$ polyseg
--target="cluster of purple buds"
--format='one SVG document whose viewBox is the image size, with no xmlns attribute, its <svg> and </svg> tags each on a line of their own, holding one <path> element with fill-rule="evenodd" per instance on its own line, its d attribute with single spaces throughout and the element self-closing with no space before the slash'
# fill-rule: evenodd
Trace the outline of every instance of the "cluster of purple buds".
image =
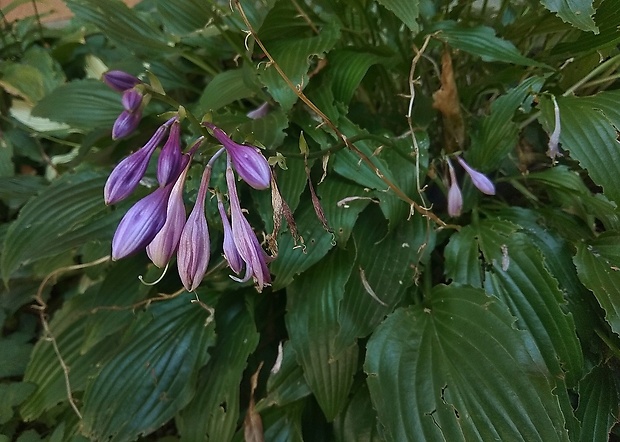
<svg viewBox="0 0 620 442">
<path fill-rule="evenodd" d="M 189 291 L 195 290 L 201 283 L 206 273 L 210 257 L 210 239 L 205 210 L 213 164 L 224 151 L 227 155 L 226 180 L 229 198 L 230 218 L 226 210 L 222 196 L 218 193 L 218 206 L 224 229 L 223 254 L 233 272 L 238 276 L 244 271 L 243 277 L 230 276 L 235 280 L 243 282 L 253 279 L 259 292 L 272 281 L 267 265 L 272 258 L 265 252 L 242 210 L 236 187 L 235 171 L 247 184 L 256 189 L 265 189 L 270 186 L 271 170 L 265 157 L 253 146 L 236 143 L 220 128 L 210 123 L 204 123 L 223 146 L 210 160 L 204 169 L 196 201 L 191 213 L 187 216 L 183 196 L 183 188 L 193 155 L 203 142 L 203 136 L 195 142 L 184 153 L 181 146 L 181 121 L 176 115 L 161 125 L 146 144 L 120 162 L 111 173 L 104 188 L 104 197 L 106 204 L 114 204 L 128 197 L 136 188 L 145 175 L 150 159 L 168 134 L 167 139 L 161 148 L 157 166 L 158 188 L 131 207 L 120 222 L 112 241 L 112 259 L 117 260 L 144 249 L 153 263 L 160 268 L 165 268 L 176 254 L 178 271 L 184 287 Z"/>
<path fill-rule="evenodd" d="M 123 71 L 113 70 L 103 74 L 102 79 L 108 86 L 115 90 L 123 93 L 122 98 L 122 104 L 124 109 L 117 118 L 113 126 L 112 133 L 112 138 L 115 140 L 125 137 L 132 133 L 138 126 L 142 117 L 143 99 L 143 94 L 139 87 L 135 87 L 143 83 L 136 77 Z"/>
<path fill-rule="evenodd" d="M 448 214 L 452 217 L 457 217 L 461 214 L 463 203 L 462 193 L 459 186 L 454 168 L 450 160 L 447 158 L 450 180 L 450 184 L 448 192 Z M 483 193 L 487 195 L 495 195 L 495 187 L 491 180 L 487 176 L 471 167 L 458 155 L 456 159 L 471 179 L 475 187 Z"/>
</svg>

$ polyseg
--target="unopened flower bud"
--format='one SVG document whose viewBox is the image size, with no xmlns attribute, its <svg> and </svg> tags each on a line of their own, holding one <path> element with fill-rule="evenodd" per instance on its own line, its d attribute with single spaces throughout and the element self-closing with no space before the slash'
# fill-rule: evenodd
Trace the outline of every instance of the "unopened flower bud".
<svg viewBox="0 0 620 442">
<path fill-rule="evenodd" d="M 247 117 L 253 119 L 259 119 L 265 117 L 269 112 L 269 102 L 265 102 L 262 104 L 257 108 L 251 111 L 246 114 Z"/>
<path fill-rule="evenodd" d="M 457 158 L 458 161 L 465 170 L 472 180 L 473 184 L 477 188 L 483 193 L 489 195 L 495 195 L 495 186 L 487 176 L 477 171 L 470 166 L 459 156 Z"/>
<path fill-rule="evenodd" d="M 157 175 L 160 185 L 164 186 L 176 179 L 185 165 L 183 160 L 183 156 L 181 148 L 180 129 L 180 122 L 177 120 L 172 124 L 168 138 L 161 151 L 158 161 Z"/>
<path fill-rule="evenodd" d="M 135 130 L 139 124 L 142 117 L 141 111 L 139 110 L 134 112 L 130 111 L 124 110 L 115 121 L 112 130 L 112 139 L 116 140 L 127 136 Z"/>
<path fill-rule="evenodd" d="M 112 241 L 112 259 L 117 260 L 130 255 L 147 246 L 153 239 L 165 224 L 168 200 L 172 189 L 172 185 L 159 188 L 139 201 L 129 209 L 119 224 Z"/>
<path fill-rule="evenodd" d="M 448 160 L 448 164 L 450 176 L 450 181 L 451 183 L 448 192 L 448 212 L 449 216 L 454 217 L 460 216 L 462 210 L 463 202 L 462 194 L 458 184 L 455 172 L 450 160 Z"/>
<path fill-rule="evenodd" d="M 151 260 L 157 267 L 162 268 L 166 266 L 177 250 L 183 228 L 186 221 L 186 212 L 183 197 L 183 189 L 188 168 L 187 166 L 181 173 L 173 187 L 167 206 L 166 221 L 164 225 L 151 242 L 146 249 L 147 254 Z"/>
<path fill-rule="evenodd" d="M 244 262 L 246 267 L 246 273 L 244 278 L 239 282 L 244 282 L 253 277 L 258 291 L 262 291 L 263 287 L 270 284 L 271 278 L 267 265 L 270 258 L 262 248 L 259 243 L 257 238 L 241 209 L 236 187 L 234 173 L 229 163 L 226 170 L 226 179 L 229 192 L 231 212 L 231 226 L 234 242 L 239 255 Z"/>
<path fill-rule="evenodd" d="M 172 119 L 160 126 L 148 142 L 140 149 L 121 161 L 114 169 L 108 178 L 104 188 L 104 199 L 106 204 L 113 204 L 126 198 L 132 193 L 139 183 L 146 171 L 150 159 L 155 149 L 159 144 L 165 135 Z"/>
<path fill-rule="evenodd" d="M 206 167 L 202 177 L 195 205 L 182 231 L 177 254 L 177 263 L 179 275 L 184 286 L 187 291 L 193 291 L 199 286 L 206 272 L 210 257 L 210 241 L 208 227 L 205 212 L 205 202 L 207 190 L 211 172 L 211 167 Z"/>
<path fill-rule="evenodd" d="M 137 90 L 132 88 L 125 91 L 122 96 L 122 104 L 125 110 L 131 112 L 136 112 L 140 107 L 142 103 L 143 99 L 143 95 Z"/>
<path fill-rule="evenodd" d="M 224 233 L 223 246 L 224 256 L 228 263 L 230 268 L 237 274 L 239 274 L 243 267 L 243 262 L 236 247 L 234 240 L 230 222 L 222 201 L 220 194 L 217 195 L 218 201 L 218 208 L 222 221 Z"/>
<path fill-rule="evenodd" d="M 241 178 L 252 187 L 259 190 L 268 188 L 270 184 L 271 170 L 267 161 L 257 148 L 253 146 L 245 145 L 234 142 L 225 132 L 213 124 L 205 122 L 203 124 L 212 129 L 214 137 L 223 145 L 231 159 L 234 167 Z"/>
<path fill-rule="evenodd" d="M 130 89 L 142 82 L 136 77 L 123 71 L 117 70 L 110 70 L 103 74 L 102 77 L 103 81 L 111 88 L 120 92 L 124 92 L 125 90 Z"/>
</svg>

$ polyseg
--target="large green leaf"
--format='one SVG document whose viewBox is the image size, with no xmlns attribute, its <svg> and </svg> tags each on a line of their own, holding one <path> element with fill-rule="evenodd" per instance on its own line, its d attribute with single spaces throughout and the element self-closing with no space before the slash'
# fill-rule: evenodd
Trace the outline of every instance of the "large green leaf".
<svg viewBox="0 0 620 442">
<path fill-rule="evenodd" d="M 407 290 L 415 283 L 417 278 L 422 271 L 422 264 L 434 249 L 435 233 L 423 217 L 415 216 L 399 225 L 389 234 L 386 225 L 373 220 L 372 212 L 367 212 L 368 218 L 360 221 L 353 233 L 356 249 L 356 255 L 354 269 L 347 283 L 338 318 L 340 326 L 337 339 L 337 349 L 347 348 L 358 338 L 368 336 L 388 313 L 392 312 L 397 305 L 402 302 Z"/>
<path fill-rule="evenodd" d="M 270 266 L 271 272 L 276 276 L 272 289 L 277 290 L 288 286 L 296 276 L 305 271 L 324 257 L 335 244 L 334 236 L 325 230 L 316 215 L 311 202 L 307 201 L 294 216 L 300 234 L 304 240 L 304 245 L 295 245 L 293 237 L 288 233 L 282 234 L 279 239 L 279 252 L 278 257 Z"/>
<path fill-rule="evenodd" d="M 550 11 L 555 13 L 565 22 L 567 22 L 580 29 L 598 34 L 598 29 L 592 17 L 595 12 L 592 0 L 541 0 L 541 3 Z"/>
<path fill-rule="evenodd" d="M 522 55 L 514 45 L 510 41 L 497 37 L 493 28 L 485 26 L 466 27 L 453 21 L 442 21 L 431 27 L 428 32 L 440 31 L 437 35 L 438 38 L 444 41 L 453 47 L 481 57 L 485 61 L 494 61 L 529 66 L 545 66 L 545 65 Z"/>
<path fill-rule="evenodd" d="M 347 407 L 334 423 L 336 436 L 336 440 L 343 442 L 349 441 L 364 442 L 382 442 L 385 440 L 378 431 L 379 425 L 377 414 L 373 407 L 368 389 L 366 385 L 362 385 L 352 397 Z"/>
<path fill-rule="evenodd" d="M 87 351 L 82 351 L 83 339 L 90 313 L 95 306 L 91 291 L 87 290 L 84 295 L 75 297 L 64 304 L 62 309 L 57 312 L 50 323 L 50 328 L 64 362 L 70 371 L 68 375 L 72 393 L 83 391 L 87 384 L 88 380 L 94 378 L 100 369 L 100 365 L 117 349 L 117 343 L 115 339 L 104 340 Z M 40 416 L 43 412 L 61 403 L 67 404 L 67 388 L 63 369 L 51 341 L 44 337 L 38 341 L 32 353 L 24 378 L 24 382 L 29 382 L 37 386 L 35 393 L 21 406 L 20 413 L 27 422 L 33 420 Z"/>
<path fill-rule="evenodd" d="M 620 143 L 617 139 L 617 131 L 620 127 L 620 90 L 602 92 L 594 96 L 586 97 L 557 97 L 557 103 L 559 108 L 561 125 L 560 142 L 562 148 L 570 151 L 571 157 L 575 158 L 588 172 L 594 182 L 603 187 L 604 193 L 610 199 L 620 203 Z M 554 114 L 552 100 L 546 96 L 541 96 L 540 103 L 542 113 L 541 120 L 549 134 L 554 130 Z"/>
<path fill-rule="evenodd" d="M 329 74 L 331 81 L 334 97 L 337 101 L 348 104 L 367 71 L 371 66 L 385 61 L 385 57 L 376 53 L 347 48 L 345 49 L 337 49 L 331 52 L 328 57 L 329 65 Z"/>
<path fill-rule="evenodd" d="M 395 311 L 373 334 L 368 344 L 365 369 L 373 403 L 386 430 L 386 439 L 394 441 L 427 440 L 471 441 L 475 440 L 548 441 L 568 441 L 563 418 L 547 374 L 540 371 L 541 364 L 529 354 L 525 335 L 513 328 L 513 318 L 501 303 L 477 289 L 453 285 L 435 287 L 425 304 Z"/>
<path fill-rule="evenodd" d="M 558 282 L 548 271 L 541 252 L 533 246 L 526 235 L 517 231 L 517 225 L 497 220 L 488 220 L 475 228 L 470 226 L 463 229 L 452 237 L 457 239 L 462 235 L 471 241 L 451 241 L 446 252 L 446 266 L 447 276 L 460 283 L 469 283 L 473 281 L 458 279 L 459 275 L 474 274 L 477 266 L 479 272 L 484 272 L 484 288 L 501 299 L 518 319 L 517 325 L 531 334 L 547 365 L 548 370 L 554 375 L 565 377 L 568 385 L 575 385 L 580 378 L 583 368 L 583 357 L 572 318 L 563 312 L 562 306 L 565 302 L 558 286 Z M 461 252 L 466 254 L 471 249 L 482 251 L 482 259 L 478 262 L 467 260 L 466 265 L 473 265 L 475 269 L 463 271 L 458 268 L 466 263 L 456 262 Z"/>
<path fill-rule="evenodd" d="M 416 33 L 419 28 L 417 21 L 419 13 L 419 0 L 411 0 L 407 1 L 397 0 L 379 0 L 380 3 L 395 14 L 412 32 Z"/>
<path fill-rule="evenodd" d="M 173 50 L 167 43 L 165 36 L 157 27 L 140 16 L 136 10 L 128 7 L 124 2 L 117 0 L 108 0 L 103 2 L 96 0 L 66 0 L 68 5 L 76 17 L 88 23 L 94 24 L 119 45 L 129 48 L 138 53 L 147 53 L 160 54 Z"/>
<path fill-rule="evenodd" d="M 209 3 L 198 0 L 176 0 L 172 2 L 165 0 L 158 0 L 156 4 L 158 13 L 159 13 L 166 29 L 178 35 L 184 35 L 202 29 L 213 16 Z"/>
<path fill-rule="evenodd" d="M 340 352 L 335 352 L 334 341 L 338 328 L 338 308 L 344 292 L 344 286 L 352 270 L 353 260 L 349 252 L 336 248 L 329 255 L 292 283 L 287 289 L 288 297 L 286 323 L 290 338 L 290 344 L 297 355 L 298 361 L 303 368 L 305 377 L 328 421 L 333 420 L 346 404 L 353 377 L 357 369 L 358 355 L 358 346 L 354 343 Z"/>
<path fill-rule="evenodd" d="M 538 92 L 544 83 L 544 79 L 540 77 L 530 77 L 514 88 L 495 100 L 491 105 L 491 114 L 483 120 L 479 131 L 472 136 L 471 147 L 468 151 L 467 160 L 475 168 L 483 172 L 487 172 L 498 168 L 500 164 L 518 143 L 519 128 L 512 120 L 516 111 L 527 97 Z"/>
<path fill-rule="evenodd" d="M 325 53 L 330 51 L 340 36 L 340 25 L 336 18 L 323 26 L 317 36 L 298 37 L 294 34 L 285 39 L 285 34 L 279 34 L 277 39 L 269 39 L 270 35 L 265 34 L 265 29 L 272 33 L 274 30 L 274 26 L 268 27 L 268 24 L 280 21 L 286 33 L 293 29 L 299 32 L 299 24 L 298 12 L 293 8 L 274 7 L 268 15 L 259 33 L 265 42 L 267 49 L 291 82 L 294 87 L 302 89 L 308 85 L 309 79 L 308 73 L 310 66 L 310 57 L 315 56 L 322 57 Z M 264 71 L 259 70 L 260 79 L 267 88 L 272 97 L 286 110 L 290 109 L 297 100 L 297 95 L 283 79 L 274 67 L 267 65 Z"/>
<path fill-rule="evenodd" d="M 240 299 L 224 298 L 218 303 L 216 310 L 216 331 L 218 339 L 209 364 L 201 374 L 194 398 L 182 411 L 176 421 L 182 438 L 189 440 L 228 441 L 234 435 L 239 415 L 239 406 L 240 386 L 248 357 L 255 349 L 259 339 L 254 320 L 246 305 Z"/>
<path fill-rule="evenodd" d="M 209 313 L 199 305 L 190 302 L 189 295 L 185 294 L 172 299 L 154 304 L 137 318 L 118 345 L 118 351 L 103 367 L 97 377 L 88 387 L 84 395 L 83 430 L 88 437 L 97 440 L 120 441 L 135 440 L 141 434 L 147 434 L 158 428 L 170 419 L 191 400 L 195 392 L 198 371 L 209 359 L 208 349 L 215 342 L 214 323 L 208 323 Z"/>
<path fill-rule="evenodd" d="M 600 305 L 605 311 L 605 318 L 615 333 L 620 335 L 620 300 L 618 296 L 620 288 L 620 235 L 616 232 L 609 232 L 603 234 L 596 239 L 587 243 L 579 243 L 574 261 L 577 268 L 579 278 L 584 285 L 593 292 Z"/>
<path fill-rule="evenodd" d="M 101 127 L 111 127 L 115 120 L 123 109 L 121 103 L 121 95 L 113 91 L 100 81 L 92 80 L 79 80 L 60 86 L 44 97 L 33 109 L 33 116 L 47 118 L 53 121 L 61 122 L 80 129 L 91 129 Z"/>
<path fill-rule="evenodd" d="M 3 278 L 7 280 L 15 270 L 22 265 L 62 253 L 89 241 L 109 238 L 119 217 L 118 213 L 106 215 L 110 210 L 104 205 L 102 191 L 106 177 L 100 172 L 86 171 L 75 174 L 66 174 L 26 204 L 21 211 L 17 220 L 11 224 L 4 241 L 1 265 Z"/>
<path fill-rule="evenodd" d="M 618 23 L 620 23 L 620 9 L 614 0 L 604 0 L 597 9 L 595 19 L 599 29 L 599 33 L 595 34 L 591 32 L 584 32 L 578 37 L 576 41 L 560 41 L 553 50 L 553 53 L 564 53 L 568 52 L 573 53 L 579 52 L 592 51 L 614 45 L 620 42 L 620 34 L 618 31 Z"/>
<path fill-rule="evenodd" d="M 582 423 L 582 431 L 578 441 L 585 442 L 605 442 L 609 440 L 609 433 L 618 420 L 620 394 L 614 373 L 608 366 L 600 365 L 593 368 L 579 383 L 579 403 L 576 414 Z"/>
<path fill-rule="evenodd" d="M 243 68 L 227 70 L 217 74 L 209 83 L 206 87 L 199 101 L 199 106 L 203 112 L 213 111 L 225 106 L 233 102 L 241 99 L 250 97 L 254 94 L 254 90 L 248 86 L 244 80 L 246 75 Z"/>
</svg>

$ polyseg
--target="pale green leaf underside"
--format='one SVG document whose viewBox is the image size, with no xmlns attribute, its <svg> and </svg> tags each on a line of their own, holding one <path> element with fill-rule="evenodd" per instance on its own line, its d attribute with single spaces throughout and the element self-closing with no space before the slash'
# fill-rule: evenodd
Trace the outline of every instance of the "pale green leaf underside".
<svg viewBox="0 0 620 442">
<path fill-rule="evenodd" d="M 419 28 L 417 21 L 419 13 L 419 0 L 379 0 L 380 3 L 395 14 L 412 32 L 417 32 Z"/>
</svg>

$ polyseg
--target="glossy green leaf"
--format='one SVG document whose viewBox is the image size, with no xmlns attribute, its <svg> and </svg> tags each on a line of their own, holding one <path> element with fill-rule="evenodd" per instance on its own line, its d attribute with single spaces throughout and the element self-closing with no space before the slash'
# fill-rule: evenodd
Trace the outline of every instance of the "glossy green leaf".
<svg viewBox="0 0 620 442">
<path fill-rule="evenodd" d="M 620 99 L 620 91 L 607 91 L 591 97 L 558 97 L 557 102 L 560 113 L 561 129 L 560 138 L 561 148 L 569 151 L 571 156 L 578 161 L 587 171 L 594 182 L 603 187 L 605 196 L 616 202 L 620 201 L 620 143 L 617 139 L 617 128 L 620 128 L 620 110 L 617 104 Z M 540 103 L 542 113 L 541 122 L 549 134 L 554 130 L 554 114 L 552 100 L 545 96 L 541 96 Z"/>
<path fill-rule="evenodd" d="M 396 0 L 379 0 L 380 3 L 395 14 L 412 32 L 416 33 L 419 28 L 417 21 L 419 13 L 419 0 L 404 1 Z"/>
<path fill-rule="evenodd" d="M 592 32 L 584 32 L 578 37 L 576 41 L 564 42 L 559 42 L 553 50 L 553 53 L 580 52 L 591 51 L 605 48 L 611 46 L 620 42 L 620 34 L 618 31 L 618 23 L 620 23 L 620 9 L 614 0 L 604 0 L 596 10 L 595 21 L 599 29 L 598 35 Z"/>
<path fill-rule="evenodd" d="M 591 32 L 598 34 L 599 30 L 592 17 L 595 12 L 592 0 L 541 0 L 541 3 L 550 11 L 554 13 L 564 21 L 582 30 Z"/>
<path fill-rule="evenodd" d="M 357 366 L 358 347 L 355 343 L 339 352 L 335 352 L 334 341 L 338 328 L 337 318 L 339 305 L 344 293 L 344 287 L 352 269 L 352 260 L 349 253 L 340 249 L 335 249 L 324 259 L 286 288 L 288 296 L 286 322 L 290 338 L 290 344 L 297 355 L 298 362 L 303 368 L 305 377 L 328 421 L 332 421 L 345 405 Z"/>
<path fill-rule="evenodd" d="M 108 216 L 109 209 L 104 205 L 102 191 L 106 178 L 105 174 L 90 171 L 73 174 L 67 174 L 47 188 L 25 205 L 16 221 L 11 224 L 4 241 L 1 265 L 3 278 L 7 280 L 13 272 L 23 265 L 70 250 L 89 241 L 110 238 L 119 218 L 118 213 Z"/>
<path fill-rule="evenodd" d="M 101 363 L 107 359 L 119 347 L 115 339 L 105 340 L 94 346 L 87 352 L 81 352 L 82 341 L 89 314 L 94 305 L 87 292 L 83 296 L 79 296 L 64 304 L 63 309 L 57 312 L 50 323 L 50 328 L 64 362 L 70 369 L 69 380 L 73 393 L 83 391 L 89 380 L 94 378 L 100 369 Z M 65 374 L 52 344 L 49 340 L 43 338 L 38 341 L 33 351 L 23 381 L 35 384 L 37 389 L 20 408 L 20 413 L 26 421 L 34 420 L 47 410 L 61 403 L 68 408 L 66 383 Z"/>
<path fill-rule="evenodd" d="M 210 314 L 198 304 L 190 303 L 189 295 L 185 294 L 153 305 L 136 319 L 124 336 L 114 357 L 105 363 L 97 377 L 87 388 L 84 397 L 83 422 L 84 434 L 93 439 L 115 441 L 135 440 L 140 434 L 147 434 L 155 430 L 169 420 L 190 401 L 195 393 L 195 385 L 200 368 L 209 360 L 208 348 L 213 345 L 215 339 L 213 323 L 207 324 Z"/>
<path fill-rule="evenodd" d="M 250 97 L 254 95 L 254 90 L 246 84 L 245 79 L 246 74 L 242 68 L 224 71 L 218 74 L 208 83 L 201 96 L 199 102 L 199 106 L 203 112 L 214 111 L 235 101 Z"/>
<path fill-rule="evenodd" d="M 437 38 L 444 41 L 454 48 L 479 56 L 485 61 L 494 61 L 529 66 L 537 66 L 541 67 L 545 65 L 522 55 L 516 47 L 509 41 L 496 36 L 494 29 L 486 26 L 466 27 L 453 21 L 444 21 L 438 23 L 432 27 L 432 31 L 441 31 L 437 34 Z"/>
<path fill-rule="evenodd" d="M 272 367 L 270 375 L 267 382 L 267 395 L 256 404 L 256 411 L 261 412 L 268 407 L 275 406 L 283 406 L 299 400 L 311 394 L 311 392 L 304 378 L 303 369 L 297 362 L 295 353 L 289 341 L 283 344 L 282 357 L 279 367 Z"/>
<path fill-rule="evenodd" d="M 306 37 L 279 39 L 267 44 L 267 49 L 288 78 L 294 87 L 305 88 L 309 81 L 308 73 L 312 56 L 323 57 L 325 53 L 330 51 L 340 36 L 340 27 L 338 21 L 334 20 L 323 26 L 320 33 L 314 36 Z M 295 92 L 282 78 L 273 66 L 266 66 L 263 71 L 259 68 L 259 77 L 273 98 L 286 110 L 290 109 L 298 98 Z M 281 10 L 274 7 L 273 14 Z M 287 26 L 290 21 L 286 21 Z"/>
<path fill-rule="evenodd" d="M 193 400 L 182 411 L 176 421 L 182 438 L 186 440 L 205 440 L 226 442 L 233 438 L 239 417 L 240 401 L 240 388 L 248 357 L 256 348 L 259 338 L 253 318 L 244 303 L 234 299 L 222 299 L 216 308 L 216 322 L 217 344 L 213 351 L 209 365 L 201 374 Z M 244 409 L 247 404 L 241 404 Z"/>
<path fill-rule="evenodd" d="M 329 65 L 329 70 L 334 98 L 338 101 L 347 104 L 351 101 L 354 93 L 370 67 L 386 60 L 380 55 L 375 53 L 346 48 L 348 49 L 337 49 L 331 52 L 328 57 Z"/>
<path fill-rule="evenodd" d="M 427 259 L 434 247 L 435 233 L 422 217 L 416 216 L 398 225 L 390 234 L 385 224 L 372 221 L 372 212 L 368 212 L 370 218 L 361 221 L 354 231 L 353 236 L 356 254 L 354 267 L 346 286 L 338 318 L 340 326 L 337 339 L 337 349 L 349 347 L 357 338 L 369 335 L 388 313 L 392 312 L 397 305 L 402 302 L 407 291 L 416 281 L 423 268 L 423 262 Z"/>
<path fill-rule="evenodd" d="M 619 405 L 620 395 L 616 379 L 612 370 L 603 364 L 593 368 L 579 383 L 579 404 L 576 413 L 582 424 L 582 431 L 578 440 L 582 442 L 605 442 L 609 440 L 611 428 L 617 423 L 617 416 L 620 409 Z"/>
<path fill-rule="evenodd" d="M 165 0 L 157 0 L 157 10 L 167 30 L 178 35 L 184 35 L 204 28 L 207 23 L 212 16 L 211 10 L 206 2 L 202 2 L 198 0 L 175 0 L 173 3 Z"/>
<path fill-rule="evenodd" d="M 100 81 L 92 80 L 80 80 L 67 83 L 57 88 L 37 103 L 33 110 L 33 115 L 68 124 L 73 127 L 81 129 L 91 129 L 99 127 L 111 127 L 116 119 L 123 109 L 121 103 L 121 98 L 120 94 L 112 90 Z"/>
<path fill-rule="evenodd" d="M 417 440 L 442 440 L 459 441 L 482 440 L 542 441 L 568 441 L 563 418 L 547 374 L 540 371 L 540 361 L 532 360 L 524 335 L 513 328 L 513 318 L 498 300 L 477 289 L 453 285 L 435 287 L 431 295 L 423 305 L 397 310 L 373 334 L 368 344 L 365 368 L 372 401 L 386 430 L 386 440 L 394 441 Z"/>
<path fill-rule="evenodd" d="M 362 385 L 352 397 L 347 407 L 334 423 L 335 432 L 337 441 L 377 442 L 381 442 L 385 441 L 378 429 L 380 426 L 376 412 L 373 407 L 367 385 Z"/>
<path fill-rule="evenodd" d="M 518 142 L 519 126 L 512 121 L 516 111 L 523 103 L 526 98 L 538 92 L 544 83 L 544 79 L 540 77 L 531 77 L 495 100 L 491 105 L 491 114 L 484 119 L 478 132 L 472 136 L 471 148 L 467 152 L 467 159 L 470 165 L 483 172 L 488 172 L 497 169 L 500 164 L 515 147 Z"/>
<path fill-rule="evenodd" d="M 35 385 L 21 382 L 3 382 L 0 386 L 0 397 L 2 397 L 2 401 L 0 404 L 0 425 L 7 423 L 12 418 L 14 414 L 13 408 L 19 405 L 26 400 L 26 398 L 36 389 Z"/>
<path fill-rule="evenodd" d="M 603 234 L 596 239 L 587 243 L 579 243 L 574 261 L 577 268 L 579 278 L 584 285 L 593 292 L 598 302 L 605 311 L 605 318 L 615 333 L 620 335 L 620 301 L 617 295 L 620 288 L 620 236 L 615 232 L 609 232 Z"/>
<path fill-rule="evenodd" d="M 0 200 L 6 203 L 8 207 L 14 208 L 18 207 L 25 203 L 28 199 L 34 196 L 40 191 L 42 190 L 46 183 L 46 180 L 38 176 L 20 175 L 13 177 L 0 177 Z"/>
<path fill-rule="evenodd" d="M 93 24 L 99 28 L 111 39 L 121 45 L 129 48 L 138 53 L 154 53 L 171 52 L 171 47 L 167 43 L 164 35 L 157 27 L 140 16 L 138 12 L 119 0 L 110 0 L 103 2 L 95 0 L 68 0 L 67 4 L 76 17 L 83 21 Z"/>
<path fill-rule="evenodd" d="M 282 234 L 279 239 L 279 252 L 278 257 L 270 266 L 271 273 L 276 275 L 272 289 L 277 290 L 288 286 L 294 279 L 298 275 L 305 271 L 324 257 L 330 249 L 336 245 L 333 235 L 325 230 L 316 215 L 311 202 L 306 201 L 295 215 L 295 219 L 299 233 L 304 238 L 304 245 L 295 245 L 294 240 L 289 233 Z"/>
<path fill-rule="evenodd" d="M 525 234 L 517 232 L 519 226 L 495 219 L 480 224 L 479 228 L 466 227 L 452 237 L 457 238 L 462 235 L 473 241 L 450 242 L 445 258 L 451 262 L 446 265 L 447 276 L 460 283 L 471 283 L 471 280 L 459 280 L 456 276 L 476 273 L 475 266 L 479 268 L 478 272 L 484 272 L 484 288 L 502 300 L 514 316 L 518 318 L 517 326 L 531 334 L 547 365 L 548 371 L 557 376 L 564 376 L 568 385 L 573 385 L 580 379 L 583 368 L 583 357 L 572 318 L 563 312 L 562 306 L 565 302 L 557 281 L 548 271 L 540 251 L 533 246 Z M 479 250 L 483 253 L 479 262 L 466 261 L 468 265 L 473 265 L 475 269 L 464 271 L 458 269 L 463 263 L 451 261 L 470 249 Z"/>
</svg>

